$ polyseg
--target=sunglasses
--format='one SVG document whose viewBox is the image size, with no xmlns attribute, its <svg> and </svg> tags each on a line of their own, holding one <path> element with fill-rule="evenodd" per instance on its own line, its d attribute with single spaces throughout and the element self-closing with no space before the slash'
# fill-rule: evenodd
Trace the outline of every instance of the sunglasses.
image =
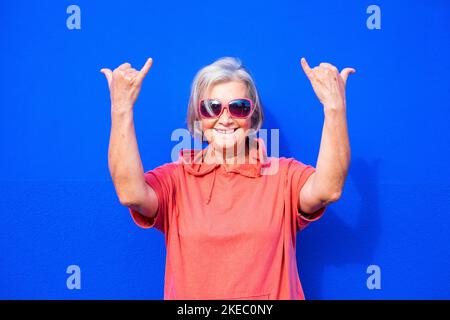
<svg viewBox="0 0 450 320">
<path fill-rule="evenodd" d="M 254 107 L 252 100 L 245 98 L 240 98 L 229 101 L 227 108 L 232 118 L 245 119 L 249 117 L 253 111 Z M 215 99 L 202 99 L 199 103 L 199 113 L 203 119 L 211 119 L 218 118 L 222 113 L 225 108 L 223 104 L 219 100 Z"/>
</svg>

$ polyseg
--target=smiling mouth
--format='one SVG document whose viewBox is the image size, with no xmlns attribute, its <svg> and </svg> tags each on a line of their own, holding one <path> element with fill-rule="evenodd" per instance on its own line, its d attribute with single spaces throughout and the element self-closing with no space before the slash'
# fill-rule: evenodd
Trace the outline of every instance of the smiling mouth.
<svg viewBox="0 0 450 320">
<path fill-rule="evenodd" d="M 232 134 L 238 129 L 236 128 L 234 129 L 224 130 L 218 129 L 214 129 L 215 132 L 222 134 Z"/>
</svg>

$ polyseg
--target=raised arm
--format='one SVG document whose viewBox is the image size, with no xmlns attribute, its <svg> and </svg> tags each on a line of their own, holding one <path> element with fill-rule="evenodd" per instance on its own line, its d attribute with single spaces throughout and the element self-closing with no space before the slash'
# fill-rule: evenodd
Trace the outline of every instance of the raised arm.
<svg viewBox="0 0 450 320">
<path fill-rule="evenodd" d="M 316 168 L 316 172 L 311 175 L 301 190 L 299 197 L 299 209 L 305 213 L 312 213 L 325 206 L 338 200 L 341 196 L 345 180 L 347 176 L 350 160 L 350 146 L 348 134 L 346 115 L 346 101 L 345 92 L 346 82 L 349 74 L 356 71 L 352 68 L 345 68 L 339 73 L 336 67 L 328 63 L 322 63 L 317 67 L 311 69 L 303 57 L 301 63 L 304 71 L 309 79 L 318 98 L 323 105 L 324 109 L 324 122 L 320 147 Z"/>
<path fill-rule="evenodd" d="M 108 154 L 108 163 L 110 172 L 119 201 L 124 205 L 138 211 L 142 214 L 148 217 L 154 217 L 158 208 L 158 200 L 156 195 L 152 188 L 145 183 L 144 172 L 138 148 L 134 125 L 133 114 L 133 107 L 141 88 L 142 82 L 149 70 L 152 64 L 152 59 L 148 59 L 143 68 L 139 71 L 131 67 L 130 63 L 125 63 L 121 65 L 113 71 L 105 68 L 100 70 L 107 79 L 110 92 L 111 104 L 111 125 L 110 140 Z"/>
</svg>

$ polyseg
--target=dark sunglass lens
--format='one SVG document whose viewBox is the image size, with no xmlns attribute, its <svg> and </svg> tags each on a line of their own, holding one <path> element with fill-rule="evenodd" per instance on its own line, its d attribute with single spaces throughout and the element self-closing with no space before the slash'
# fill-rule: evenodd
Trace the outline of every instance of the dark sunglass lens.
<svg viewBox="0 0 450 320">
<path fill-rule="evenodd" d="M 250 101 L 242 99 L 238 99 L 240 100 L 235 100 L 230 103 L 229 105 L 229 109 L 232 116 L 239 117 L 246 117 L 250 114 L 251 110 L 251 105 Z"/>
<path fill-rule="evenodd" d="M 221 110 L 222 107 L 220 102 L 219 101 L 209 100 L 202 100 L 200 106 L 200 111 L 202 116 L 208 118 L 212 118 L 216 117 L 220 114 Z"/>
</svg>

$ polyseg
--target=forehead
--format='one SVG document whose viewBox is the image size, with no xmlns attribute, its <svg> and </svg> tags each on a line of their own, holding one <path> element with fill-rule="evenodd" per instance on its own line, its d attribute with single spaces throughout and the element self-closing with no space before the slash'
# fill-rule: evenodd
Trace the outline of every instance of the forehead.
<svg viewBox="0 0 450 320">
<path fill-rule="evenodd" d="M 207 98 L 215 98 L 227 101 L 236 98 L 242 98 L 247 96 L 247 88 L 244 82 L 240 81 L 229 81 L 227 82 L 221 82 L 213 85 L 210 89 Z"/>
</svg>

